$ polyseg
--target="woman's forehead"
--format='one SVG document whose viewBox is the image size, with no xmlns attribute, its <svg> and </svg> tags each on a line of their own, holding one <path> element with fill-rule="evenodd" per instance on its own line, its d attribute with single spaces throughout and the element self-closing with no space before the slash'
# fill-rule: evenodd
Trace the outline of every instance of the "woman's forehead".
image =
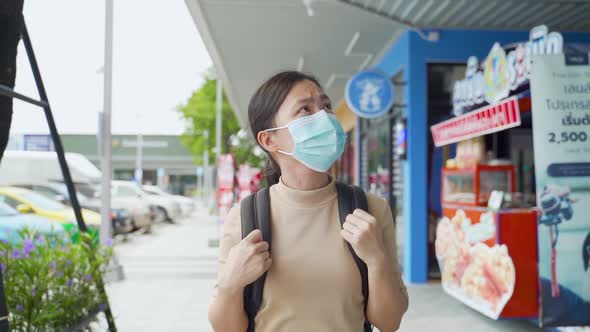
<svg viewBox="0 0 590 332">
<path fill-rule="evenodd" d="M 312 99 L 316 101 L 323 99 L 327 97 L 319 86 L 313 82 L 308 80 L 304 80 L 295 84 L 287 96 L 285 100 L 284 104 L 288 105 L 292 105 L 303 101 Z"/>
</svg>

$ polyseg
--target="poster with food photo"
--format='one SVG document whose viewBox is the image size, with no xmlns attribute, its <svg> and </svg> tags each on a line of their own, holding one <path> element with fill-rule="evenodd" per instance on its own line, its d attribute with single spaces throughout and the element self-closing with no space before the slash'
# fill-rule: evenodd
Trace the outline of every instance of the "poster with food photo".
<svg viewBox="0 0 590 332">
<path fill-rule="evenodd" d="M 495 216 L 493 212 L 471 212 L 469 217 L 463 209 L 457 209 L 453 216 L 442 218 L 437 227 L 435 247 L 437 258 L 441 272 L 443 289 L 449 294 L 457 298 L 474 309 L 493 319 L 498 319 L 504 307 L 513 294 L 515 283 L 515 268 L 506 245 L 497 245 L 495 239 L 496 235 Z M 478 218 L 473 223 L 472 218 Z"/>
</svg>

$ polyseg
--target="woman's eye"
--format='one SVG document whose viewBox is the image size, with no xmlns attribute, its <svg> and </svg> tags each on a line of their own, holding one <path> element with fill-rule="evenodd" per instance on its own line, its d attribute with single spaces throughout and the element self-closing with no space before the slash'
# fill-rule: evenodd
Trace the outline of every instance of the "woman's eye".
<svg viewBox="0 0 590 332">
<path fill-rule="evenodd" d="M 332 106 L 329 102 L 328 104 L 324 105 L 324 109 L 327 110 L 332 110 Z"/>
<path fill-rule="evenodd" d="M 309 109 L 306 107 L 301 108 L 298 112 L 299 113 L 309 113 Z"/>
</svg>

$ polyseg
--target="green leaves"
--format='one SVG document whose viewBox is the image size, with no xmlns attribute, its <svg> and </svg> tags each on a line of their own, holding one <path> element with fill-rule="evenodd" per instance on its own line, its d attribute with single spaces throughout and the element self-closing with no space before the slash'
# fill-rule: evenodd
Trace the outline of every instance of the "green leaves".
<svg viewBox="0 0 590 332">
<path fill-rule="evenodd" d="M 93 237 L 86 233 L 81 233 L 76 244 L 72 242 L 68 233 L 39 234 L 30 230 L 24 230 L 19 234 L 20 240 L 13 242 L 0 242 L 0 263 L 3 269 L 4 285 L 10 314 L 9 319 L 13 331 L 48 331 L 61 330 L 65 327 L 72 326 L 100 304 L 105 303 L 104 295 L 99 291 L 102 274 L 113 253 L 112 247 L 96 245 Z M 20 255 L 12 254 L 20 251 Z"/>
<path fill-rule="evenodd" d="M 186 121 L 187 126 L 185 132 L 181 137 L 181 141 L 193 155 L 196 164 L 203 165 L 203 152 L 208 150 L 209 156 L 210 164 L 214 164 L 215 156 L 213 149 L 215 145 L 216 130 L 215 126 L 216 110 L 216 83 L 218 82 L 209 75 L 205 75 L 204 79 L 204 83 L 188 100 L 186 104 L 178 107 L 178 110 Z M 253 149 L 256 145 L 252 138 L 248 137 L 239 137 L 240 126 L 228 101 L 224 93 L 222 101 L 222 153 L 232 153 L 236 160 L 237 165 L 247 163 L 256 167 L 260 166 L 262 159 L 253 153 Z M 209 132 L 209 138 L 208 143 L 204 134 L 205 130 Z"/>
</svg>

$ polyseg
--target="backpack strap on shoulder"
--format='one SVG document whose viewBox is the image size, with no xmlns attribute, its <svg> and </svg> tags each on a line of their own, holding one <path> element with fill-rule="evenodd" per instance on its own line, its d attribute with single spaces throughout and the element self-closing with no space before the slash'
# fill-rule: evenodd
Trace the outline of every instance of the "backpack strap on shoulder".
<svg viewBox="0 0 590 332">
<path fill-rule="evenodd" d="M 366 195 L 361 188 L 337 182 L 336 184 L 337 192 L 339 213 L 341 228 L 345 222 L 348 215 L 353 213 L 357 208 L 368 212 L 368 204 Z M 355 252 L 351 245 L 347 244 L 361 275 L 363 300 L 364 304 L 365 317 L 366 317 L 369 294 L 368 275 L 368 269 L 366 265 Z M 368 332 L 372 331 L 372 325 L 366 318 L 364 325 L 364 331 Z"/>
<path fill-rule="evenodd" d="M 241 219 L 242 239 L 254 230 L 259 229 L 262 233 L 264 241 L 268 242 L 270 253 L 271 241 L 270 204 L 269 188 L 265 187 L 242 200 L 241 205 Z M 262 302 L 263 291 L 266 274 L 265 272 L 262 276 L 244 289 L 244 308 L 248 317 L 248 332 L 254 332 L 255 328 L 254 320 Z"/>
</svg>

